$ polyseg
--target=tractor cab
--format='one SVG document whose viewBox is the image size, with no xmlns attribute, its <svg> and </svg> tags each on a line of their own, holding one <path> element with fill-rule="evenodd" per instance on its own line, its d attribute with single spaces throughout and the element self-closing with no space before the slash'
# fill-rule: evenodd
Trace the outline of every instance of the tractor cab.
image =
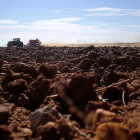
<svg viewBox="0 0 140 140">
<path fill-rule="evenodd" d="M 13 41 L 18 42 L 20 42 L 20 38 L 14 38 Z"/>
</svg>

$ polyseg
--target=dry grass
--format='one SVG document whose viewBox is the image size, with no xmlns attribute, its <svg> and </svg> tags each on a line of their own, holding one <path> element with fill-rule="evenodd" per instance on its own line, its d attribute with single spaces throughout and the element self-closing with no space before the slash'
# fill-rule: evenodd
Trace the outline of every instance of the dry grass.
<svg viewBox="0 0 140 140">
<path fill-rule="evenodd" d="M 72 47 L 87 47 L 91 45 L 94 45 L 96 47 L 102 46 L 102 47 L 106 46 L 110 47 L 114 46 L 127 47 L 140 47 L 140 42 L 136 42 L 134 43 L 92 43 L 78 44 L 73 44 L 75 43 L 71 44 L 42 44 L 46 47 L 51 47 L 52 46 L 61 47 L 65 46 Z"/>
</svg>

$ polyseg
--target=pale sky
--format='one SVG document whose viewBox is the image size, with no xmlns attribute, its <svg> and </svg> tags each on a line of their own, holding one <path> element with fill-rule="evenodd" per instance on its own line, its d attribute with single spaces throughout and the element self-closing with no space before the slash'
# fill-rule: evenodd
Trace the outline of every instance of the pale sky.
<svg viewBox="0 0 140 140">
<path fill-rule="evenodd" d="M 71 1 L 73 0 L 38 0 L 1 0 L 0 3 L 1 7 L 0 10 L 0 46 L 4 46 L 9 41 L 13 38 L 19 37 L 26 45 L 29 39 L 34 39 L 38 38 L 43 43 L 78 43 L 95 43 L 99 42 L 103 43 L 114 42 L 140 42 L 140 0 L 79 0 Z"/>
</svg>

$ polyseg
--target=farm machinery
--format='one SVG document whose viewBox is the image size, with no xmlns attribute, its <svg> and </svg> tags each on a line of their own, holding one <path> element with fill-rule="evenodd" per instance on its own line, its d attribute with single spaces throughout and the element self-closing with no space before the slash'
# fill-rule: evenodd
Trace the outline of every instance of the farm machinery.
<svg viewBox="0 0 140 140">
<path fill-rule="evenodd" d="M 7 44 L 8 47 L 16 46 L 19 47 L 23 47 L 23 42 L 20 41 L 20 38 L 14 38 L 13 41 L 9 41 Z"/>
<path fill-rule="evenodd" d="M 38 39 L 34 40 L 29 40 L 28 44 L 27 42 L 27 47 L 39 47 L 41 45 L 41 41 Z"/>
<path fill-rule="evenodd" d="M 8 47 L 14 47 L 12 46 L 20 47 L 24 47 L 22 46 L 27 47 L 40 47 L 41 45 L 41 41 L 38 39 L 32 40 L 32 39 L 28 41 L 27 45 L 23 45 L 23 42 L 20 41 L 20 38 L 14 38 L 13 41 L 8 41 L 7 46 Z"/>
</svg>

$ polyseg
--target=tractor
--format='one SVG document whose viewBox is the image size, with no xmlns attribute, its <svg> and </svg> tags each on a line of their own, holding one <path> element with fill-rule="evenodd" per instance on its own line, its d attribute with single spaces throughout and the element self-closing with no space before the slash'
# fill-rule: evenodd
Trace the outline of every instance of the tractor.
<svg viewBox="0 0 140 140">
<path fill-rule="evenodd" d="M 27 47 L 40 47 L 41 43 L 42 42 L 38 39 L 34 40 L 29 40 L 28 44 L 27 42 Z"/>
<path fill-rule="evenodd" d="M 20 41 L 20 38 L 14 38 L 13 41 L 9 41 L 7 45 L 9 47 L 15 46 L 18 47 L 23 47 L 23 42 Z"/>
</svg>

